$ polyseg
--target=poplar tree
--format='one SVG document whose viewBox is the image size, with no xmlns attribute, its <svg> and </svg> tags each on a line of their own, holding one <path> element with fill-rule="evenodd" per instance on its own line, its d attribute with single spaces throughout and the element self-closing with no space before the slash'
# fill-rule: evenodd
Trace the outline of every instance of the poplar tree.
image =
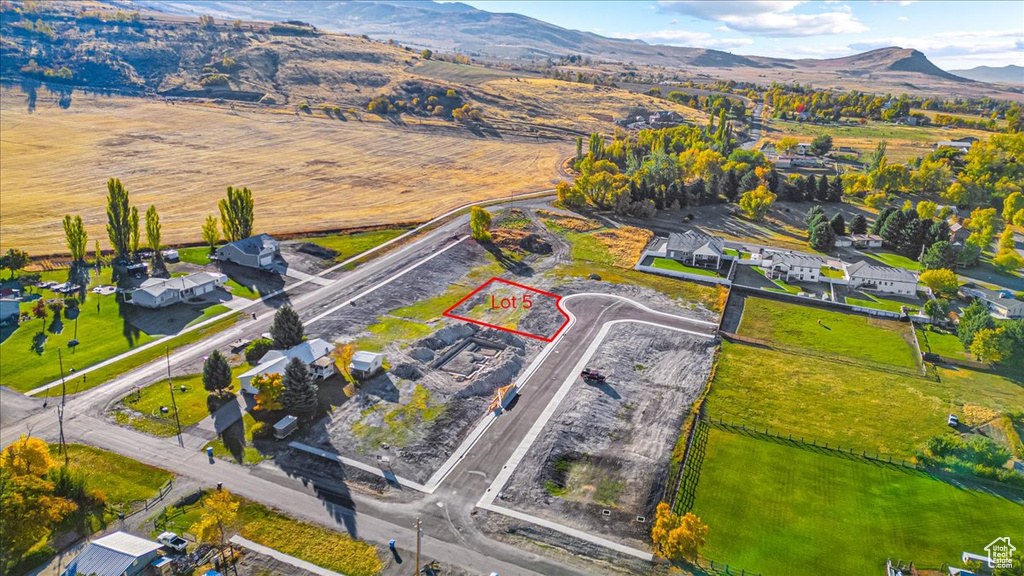
<svg viewBox="0 0 1024 576">
<path fill-rule="evenodd" d="M 221 216 L 221 224 L 225 239 L 230 242 L 248 238 L 252 235 L 254 216 L 254 200 L 251 192 L 247 187 L 235 188 L 228 186 L 225 199 L 220 200 L 219 205 Z"/>
<path fill-rule="evenodd" d="M 88 235 L 84 227 L 83 221 L 80 215 L 73 216 L 65 215 L 63 221 L 63 226 L 67 243 L 72 259 L 76 263 L 84 262 L 85 258 Z"/>
<path fill-rule="evenodd" d="M 119 179 L 111 178 L 107 184 L 108 191 L 107 198 L 107 216 L 108 220 L 107 229 L 109 240 L 117 258 L 123 260 L 128 257 L 131 238 L 131 211 L 129 205 L 128 191 L 124 188 Z"/>
</svg>

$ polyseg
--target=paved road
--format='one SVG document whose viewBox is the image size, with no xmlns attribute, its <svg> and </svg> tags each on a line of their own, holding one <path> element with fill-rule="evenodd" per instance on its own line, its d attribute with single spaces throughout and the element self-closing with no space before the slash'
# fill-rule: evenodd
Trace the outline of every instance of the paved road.
<svg viewBox="0 0 1024 576">
<path fill-rule="evenodd" d="M 757 103 L 751 115 L 750 124 L 748 130 L 749 140 L 740 145 L 743 150 L 750 150 L 759 142 L 762 137 L 762 122 L 761 118 L 763 107 L 763 103 Z"/>
</svg>

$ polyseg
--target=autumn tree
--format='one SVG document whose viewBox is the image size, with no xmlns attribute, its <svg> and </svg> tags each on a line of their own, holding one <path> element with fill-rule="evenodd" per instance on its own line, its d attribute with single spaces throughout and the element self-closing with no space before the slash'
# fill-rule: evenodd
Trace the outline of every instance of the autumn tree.
<svg viewBox="0 0 1024 576">
<path fill-rule="evenodd" d="M 937 269 L 935 270 L 926 270 L 920 276 L 920 283 L 931 289 L 938 294 L 955 296 L 957 292 L 959 283 L 956 274 L 948 269 Z"/>
<path fill-rule="evenodd" d="M 1024 268 L 1024 258 L 1014 250 L 1006 250 L 998 253 L 993 259 L 993 265 L 998 269 L 1004 272 L 1009 272 Z"/>
<path fill-rule="evenodd" d="M 490 226 L 491 228 L 492 215 L 485 209 L 477 206 L 471 207 L 470 222 L 471 236 L 479 242 L 491 242 Z"/>
<path fill-rule="evenodd" d="M 790 154 L 798 145 L 798 140 L 793 137 L 784 137 L 779 140 L 775 147 L 777 152 L 781 154 Z"/>
<path fill-rule="evenodd" d="M 44 300 L 40 299 L 35 302 L 32 308 L 32 313 L 35 318 L 42 320 L 45 328 L 45 321 L 47 317 L 47 308 Z"/>
<path fill-rule="evenodd" d="M 739 206 L 747 215 L 751 219 L 757 221 L 763 220 L 774 204 L 777 196 L 768 190 L 767 186 L 761 185 L 754 190 L 744 193 L 739 202 Z"/>
<path fill-rule="evenodd" d="M 988 248 L 995 233 L 996 225 L 996 208 L 976 208 L 971 214 L 966 226 L 972 232 L 966 241 L 977 246 L 984 251 Z"/>
<path fill-rule="evenodd" d="M 214 350 L 206 359 L 203 366 L 202 380 L 205 389 L 211 392 L 219 393 L 231 386 L 232 376 L 231 368 L 225 356 L 218 350 Z"/>
<path fill-rule="evenodd" d="M 979 331 L 986 329 L 995 329 L 995 323 L 987 307 L 979 299 L 975 299 L 967 307 L 962 310 L 959 320 L 957 334 L 962 344 L 965 348 L 969 348 L 972 343 L 975 336 Z"/>
<path fill-rule="evenodd" d="M 270 333 L 273 339 L 275 348 L 282 349 L 288 349 L 297 345 L 305 339 L 304 328 L 297 312 L 290 306 L 285 305 L 278 309 L 275 314 L 274 319 L 270 328 Z"/>
<path fill-rule="evenodd" d="M 354 379 L 351 374 L 349 366 L 355 353 L 355 346 L 351 343 L 337 344 L 331 354 L 334 360 L 336 366 L 339 371 L 349 383 L 354 383 Z"/>
<path fill-rule="evenodd" d="M 1002 218 L 1009 225 L 1024 226 L 1024 193 L 1016 191 L 1006 196 L 1003 202 Z"/>
<path fill-rule="evenodd" d="M 318 387 L 314 382 L 306 364 L 298 357 L 291 359 L 286 366 L 285 373 L 283 377 L 283 390 L 280 396 L 280 400 L 285 410 L 292 414 L 304 417 L 311 416 L 316 410 L 319 404 L 318 395 Z"/>
<path fill-rule="evenodd" d="M 205 243 L 208 245 L 210 254 L 214 252 L 216 245 L 220 240 L 220 232 L 218 226 L 218 221 L 216 217 L 212 215 L 208 215 L 202 227 L 202 237 Z"/>
<path fill-rule="evenodd" d="M 662 502 L 657 505 L 655 524 L 651 534 L 656 555 L 671 561 L 686 560 L 692 562 L 696 561 L 699 553 L 699 549 L 706 544 L 706 536 L 710 528 L 691 512 L 681 516 L 673 513 L 667 503 Z"/>
<path fill-rule="evenodd" d="M 199 520 L 192 524 L 189 530 L 201 542 L 218 545 L 223 549 L 225 542 L 226 529 L 230 527 L 237 517 L 239 502 L 226 490 L 221 489 L 210 494 L 202 499 L 202 511 Z"/>
<path fill-rule="evenodd" d="M 161 242 L 161 223 L 155 205 L 151 205 L 147 210 L 145 214 L 146 244 L 148 248 L 154 253 L 154 257 L 158 260 L 162 257 L 160 256 Z"/>
<path fill-rule="evenodd" d="M 278 373 L 271 373 L 269 374 L 261 374 L 254 376 L 250 382 L 251 386 L 257 390 L 257 394 L 255 396 L 256 404 L 254 409 L 267 411 L 278 410 L 283 408 L 280 398 L 284 389 L 282 376 Z"/>
<path fill-rule="evenodd" d="M 87 248 L 88 235 L 85 229 L 83 221 L 80 215 L 72 216 L 69 214 L 64 216 L 63 225 L 67 245 L 73 262 L 78 263 L 84 262 L 86 254 Z"/>
<path fill-rule="evenodd" d="M 108 193 L 107 198 L 107 230 L 109 239 L 117 259 L 126 260 L 129 254 L 131 239 L 131 213 L 128 192 L 123 186 L 119 179 L 111 178 L 107 184 Z"/>
<path fill-rule="evenodd" d="M 987 328 L 979 330 L 975 334 L 973 340 L 969 347 L 970 351 L 977 359 L 992 363 L 996 363 L 1001 361 L 1011 353 L 1011 344 L 1009 340 L 1004 337 L 1004 328 L 998 328 L 992 329 Z"/>
<path fill-rule="evenodd" d="M 252 235 L 254 219 L 254 201 L 252 193 L 247 187 L 235 188 L 228 186 L 225 198 L 220 200 L 219 206 L 224 237 L 227 241 L 231 242 L 247 238 Z"/>
<path fill-rule="evenodd" d="M 562 181 L 556 185 L 556 192 L 559 203 L 566 207 L 581 207 L 586 204 L 586 200 L 581 191 L 570 183 Z"/>
</svg>

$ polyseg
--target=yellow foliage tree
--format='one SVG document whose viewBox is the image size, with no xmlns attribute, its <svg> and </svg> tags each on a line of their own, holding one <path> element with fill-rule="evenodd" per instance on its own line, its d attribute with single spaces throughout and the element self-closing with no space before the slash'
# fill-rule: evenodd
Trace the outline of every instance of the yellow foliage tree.
<svg viewBox="0 0 1024 576">
<path fill-rule="evenodd" d="M 476 240 L 482 242 L 491 242 L 490 228 L 491 224 L 491 214 L 486 210 L 477 206 L 471 207 L 470 222 L 470 226 L 472 237 Z"/>
<path fill-rule="evenodd" d="M 937 293 L 945 295 L 956 295 L 958 288 L 958 280 L 956 274 L 950 270 L 946 269 L 936 269 L 934 270 L 926 270 L 920 276 L 920 283 L 931 289 Z"/>
<path fill-rule="evenodd" d="M 349 383 L 355 383 L 349 367 L 356 349 L 352 343 L 347 344 L 337 344 L 332 352 L 332 356 L 339 371 Z"/>
<path fill-rule="evenodd" d="M 1011 352 L 1011 343 L 1008 339 L 1004 337 L 1004 328 L 998 328 L 996 329 L 982 329 L 975 333 L 974 338 L 970 346 L 971 353 L 977 358 L 985 361 L 994 363 L 999 362 Z"/>
<path fill-rule="evenodd" d="M 199 520 L 191 526 L 190 530 L 200 542 L 224 545 L 225 535 L 225 529 L 236 519 L 239 503 L 227 490 L 217 490 L 203 499 L 202 514 Z"/>
<path fill-rule="evenodd" d="M 45 475 L 52 468 L 54 464 L 49 452 L 49 447 L 46 442 L 41 439 L 22 434 L 18 440 L 3 450 L 0 460 L 0 466 L 10 471 L 14 476 L 30 475 L 40 477 Z"/>
<path fill-rule="evenodd" d="M 781 154 L 788 154 L 794 150 L 798 145 L 798 140 L 793 137 L 784 137 L 777 143 L 775 147 L 777 152 Z"/>
<path fill-rule="evenodd" d="M 751 191 L 744 193 L 739 202 L 739 206 L 752 220 L 763 220 L 774 204 L 777 196 L 773 193 L 763 184 Z"/>
<path fill-rule="evenodd" d="M 279 410 L 283 408 L 280 397 L 284 389 L 282 375 L 278 373 L 271 373 L 269 374 L 260 374 L 252 378 L 251 385 L 258 391 L 255 396 L 256 404 L 254 410 Z"/>
<path fill-rule="evenodd" d="M 680 516 L 672 512 L 667 502 L 660 502 L 657 507 L 655 524 L 651 534 L 656 555 L 673 561 L 686 560 L 693 562 L 697 560 L 700 547 L 706 544 L 706 538 L 709 528 L 698 517 L 691 513 Z"/>
</svg>

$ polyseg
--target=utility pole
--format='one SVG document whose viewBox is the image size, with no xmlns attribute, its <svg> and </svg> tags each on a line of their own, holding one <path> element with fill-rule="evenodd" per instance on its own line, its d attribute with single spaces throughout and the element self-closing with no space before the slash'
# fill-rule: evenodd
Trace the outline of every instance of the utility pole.
<svg viewBox="0 0 1024 576">
<path fill-rule="evenodd" d="M 59 437 L 60 449 L 64 456 L 64 462 L 66 468 L 68 466 L 69 458 L 66 446 L 63 428 L 63 419 L 66 397 L 66 386 L 63 368 L 61 350 L 58 349 L 59 368 L 60 368 L 62 392 L 61 397 L 61 401 L 57 408 L 59 429 Z"/>
<path fill-rule="evenodd" d="M 177 438 L 180 447 L 184 448 L 179 417 L 176 405 L 173 382 L 171 376 L 171 369 L 169 359 L 169 347 L 165 345 L 165 355 L 167 366 L 168 381 L 175 421 L 177 432 Z"/>
<path fill-rule="evenodd" d="M 415 576 L 419 576 L 421 572 L 420 565 L 421 534 L 422 532 L 421 527 L 422 523 L 420 518 L 418 518 L 415 525 L 416 529 L 416 545 L 415 568 Z"/>
</svg>

